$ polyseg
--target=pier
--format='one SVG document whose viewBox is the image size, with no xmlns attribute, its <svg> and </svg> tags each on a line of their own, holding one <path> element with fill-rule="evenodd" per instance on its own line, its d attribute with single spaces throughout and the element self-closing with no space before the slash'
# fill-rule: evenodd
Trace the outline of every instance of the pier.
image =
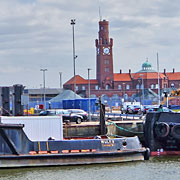
<svg viewBox="0 0 180 180">
<path fill-rule="evenodd" d="M 106 126 L 107 135 L 110 136 L 125 136 L 129 137 L 134 136 L 138 136 L 142 142 L 143 140 L 143 127 L 144 117 L 136 116 L 137 117 L 131 116 L 125 116 L 124 114 L 124 116 L 117 118 L 119 117 L 115 117 L 115 116 L 107 119 L 105 124 Z M 64 138 L 90 137 L 94 137 L 98 135 L 100 135 L 100 124 L 96 117 L 91 118 L 95 121 L 87 122 L 83 122 L 80 124 L 70 123 L 64 124 L 64 128 L 63 133 Z"/>
</svg>

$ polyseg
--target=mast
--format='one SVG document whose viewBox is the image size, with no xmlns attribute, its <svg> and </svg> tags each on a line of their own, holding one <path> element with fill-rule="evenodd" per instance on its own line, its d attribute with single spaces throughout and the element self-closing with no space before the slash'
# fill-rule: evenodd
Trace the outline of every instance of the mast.
<svg viewBox="0 0 180 180">
<path fill-rule="evenodd" d="M 159 57 L 157 52 L 157 64 L 158 78 L 158 105 L 160 105 L 160 85 L 159 72 Z"/>
<path fill-rule="evenodd" d="M 101 8 L 101 4 L 100 0 L 99 1 L 99 20 L 102 21 Z"/>
</svg>

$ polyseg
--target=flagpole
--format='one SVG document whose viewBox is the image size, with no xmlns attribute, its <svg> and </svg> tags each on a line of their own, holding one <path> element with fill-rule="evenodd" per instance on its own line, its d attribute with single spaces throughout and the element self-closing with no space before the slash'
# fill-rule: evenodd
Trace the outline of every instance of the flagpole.
<svg viewBox="0 0 180 180">
<path fill-rule="evenodd" d="M 160 83 L 159 74 L 160 76 L 159 71 L 159 57 L 157 52 L 157 64 L 158 78 L 158 105 L 160 105 Z"/>
</svg>

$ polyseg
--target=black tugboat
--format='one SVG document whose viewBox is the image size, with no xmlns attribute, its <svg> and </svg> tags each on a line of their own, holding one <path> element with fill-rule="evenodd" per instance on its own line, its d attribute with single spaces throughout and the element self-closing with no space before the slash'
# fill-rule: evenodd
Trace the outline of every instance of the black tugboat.
<svg viewBox="0 0 180 180">
<path fill-rule="evenodd" d="M 151 154 L 152 156 L 167 155 L 180 155 L 180 113 L 168 112 L 153 112 L 147 114 L 145 123 L 144 128 L 144 132 L 146 147 L 150 148 Z"/>
</svg>

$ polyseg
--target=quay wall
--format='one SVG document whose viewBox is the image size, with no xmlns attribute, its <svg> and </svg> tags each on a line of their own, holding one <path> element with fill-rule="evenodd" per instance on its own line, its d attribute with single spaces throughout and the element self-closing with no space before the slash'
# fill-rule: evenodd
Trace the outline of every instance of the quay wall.
<svg viewBox="0 0 180 180">
<path fill-rule="evenodd" d="M 143 141 L 143 120 L 124 120 L 122 121 L 106 121 L 106 123 L 107 135 L 112 136 L 128 136 L 126 137 L 138 136 L 141 141 Z M 99 122 L 84 122 L 80 124 L 65 124 L 63 130 L 63 134 L 64 138 L 68 138 L 85 137 L 94 137 L 98 135 L 100 135 L 100 127 Z"/>
</svg>

